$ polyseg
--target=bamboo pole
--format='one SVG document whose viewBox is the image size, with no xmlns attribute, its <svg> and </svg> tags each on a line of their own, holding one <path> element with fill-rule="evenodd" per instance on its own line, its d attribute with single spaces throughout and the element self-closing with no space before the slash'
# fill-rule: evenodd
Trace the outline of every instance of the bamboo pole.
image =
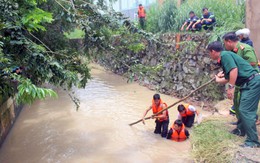
<svg viewBox="0 0 260 163">
<path fill-rule="evenodd" d="M 160 114 L 166 110 L 170 109 L 171 108 L 177 104 L 185 100 L 191 96 L 193 94 L 199 90 L 205 87 L 214 81 L 215 81 L 215 78 L 213 78 L 206 83 L 202 85 L 196 89 L 194 90 L 189 94 L 183 98 L 174 103 L 166 108 L 157 113 L 152 115 L 153 116 L 147 117 L 146 116 L 145 120 L 151 119 L 153 117 Z M 142 121 L 142 119 L 139 120 L 130 124 L 129 125 L 131 126 L 136 124 Z"/>
</svg>

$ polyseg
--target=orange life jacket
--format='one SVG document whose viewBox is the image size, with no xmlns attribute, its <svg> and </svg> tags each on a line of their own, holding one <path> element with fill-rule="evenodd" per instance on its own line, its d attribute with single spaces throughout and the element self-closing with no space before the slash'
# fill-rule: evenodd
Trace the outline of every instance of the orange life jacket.
<svg viewBox="0 0 260 163">
<path fill-rule="evenodd" d="M 139 18 L 143 18 L 146 17 L 145 10 L 143 7 L 139 7 L 138 10 L 138 16 Z"/>
<path fill-rule="evenodd" d="M 185 117 L 194 115 L 194 112 L 193 112 L 188 109 L 189 105 L 190 104 L 183 104 L 185 108 L 185 113 L 179 114 L 182 116 L 180 117 Z"/>
<path fill-rule="evenodd" d="M 180 132 L 177 132 L 174 128 L 174 123 L 172 127 L 171 127 L 173 131 L 172 136 L 171 134 L 171 139 L 178 142 L 184 141 L 188 138 L 187 137 L 185 133 L 185 128 L 184 124 L 182 124 L 182 128 L 181 128 Z"/>
<path fill-rule="evenodd" d="M 162 110 L 164 109 L 160 106 L 163 104 L 167 107 L 167 104 L 165 103 L 160 99 L 159 107 L 157 107 L 153 99 L 152 102 L 152 108 L 153 114 L 155 114 L 161 111 Z M 161 122 L 167 120 L 168 120 L 169 115 L 168 114 L 168 110 L 166 110 L 166 118 L 159 118 L 157 119 Z M 158 114 L 160 115 L 164 114 L 162 113 Z"/>
</svg>

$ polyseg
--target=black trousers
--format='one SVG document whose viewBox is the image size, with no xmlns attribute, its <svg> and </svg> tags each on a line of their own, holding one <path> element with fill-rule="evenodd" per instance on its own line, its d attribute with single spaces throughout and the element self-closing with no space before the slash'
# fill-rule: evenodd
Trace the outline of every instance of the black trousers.
<svg viewBox="0 0 260 163">
<path fill-rule="evenodd" d="M 162 137 L 166 137 L 168 132 L 169 119 L 161 122 L 158 120 L 155 121 L 156 124 L 154 132 L 156 134 L 161 134 Z"/>
<path fill-rule="evenodd" d="M 139 21 L 141 28 L 142 29 L 144 30 L 145 28 L 145 19 L 146 18 L 142 17 L 138 19 L 140 20 Z"/>
<path fill-rule="evenodd" d="M 195 117 L 195 114 L 191 116 L 182 117 L 182 121 L 186 127 L 191 127 L 193 125 Z"/>
<path fill-rule="evenodd" d="M 199 23 L 195 25 L 195 28 L 192 28 L 193 25 L 190 26 L 189 30 L 195 31 L 199 31 L 203 28 L 202 27 L 201 23 Z M 186 24 L 189 26 L 190 23 Z M 193 22 L 192 24 L 194 24 Z"/>
</svg>

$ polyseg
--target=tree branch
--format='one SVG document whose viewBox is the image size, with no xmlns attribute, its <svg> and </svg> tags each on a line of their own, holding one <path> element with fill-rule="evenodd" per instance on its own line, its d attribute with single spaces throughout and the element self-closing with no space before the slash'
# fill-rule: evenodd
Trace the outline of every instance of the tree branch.
<svg viewBox="0 0 260 163">
<path fill-rule="evenodd" d="M 70 11 L 65 8 L 61 3 L 56 0 L 54 1 L 61 6 L 66 12 L 70 13 Z"/>
<path fill-rule="evenodd" d="M 52 52 L 53 52 L 51 49 L 38 38 L 30 32 L 28 31 L 27 31 L 31 36 L 37 40 L 47 49 Z M 25 28 L 25 30 L 26 30 L 26 29 Z"/>
</svg>

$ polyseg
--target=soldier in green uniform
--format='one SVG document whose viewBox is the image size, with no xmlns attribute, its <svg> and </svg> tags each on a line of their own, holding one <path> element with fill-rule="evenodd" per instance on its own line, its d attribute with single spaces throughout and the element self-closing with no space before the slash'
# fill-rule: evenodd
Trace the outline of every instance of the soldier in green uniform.
<svg viewBox="0 0 260 163">
<path fill-rule="evenodd" d="M 258 72 L 258 60 L 255 53 L 254 48 L 246 44 L 239 42 L 239 38 L 236 36 L 235 32 L 229 32 L 223 36 L 224 43 L 226 50 L 231 51 L 232 51 L 237 54 L 250 63 L 250 65 L 254 67 Z"/>
<path fill-rule="evenodd" d="M 250 46 L 246 44 L 239 42 L 239 38 L 236 36 L 235 32 L 229 32 L 223 36 L 223 38 L 226 50 L 232 51 L 240 56 L 245 60 L 250 63 L 250 65 L 258 71 L 259 71 L 258 64 L 258 60 L 255 53 L 254 49 Z M 234 123 L 238 125 L 238 128 L 234 129 L 232 132 L 232 133 L 240 136 L 244 136 L 246 134 L 242 132 L 241 131 L 239 127 L 240 125 L 240 120 L 238 115 L 239 99 L 240 97 L 239 88 L 238 86 L 235 90 L 233 102 L 233 106 L 231 107 L 230 112 L 236 114 L 236 115 L 238 119 L 238 123 Z"/>
<path fill-rule="evenodd" d="M 221 42 L 217 41 L 209 44 L 207 48 L 210 54 L 210 56 L 213 60 L 217 60 L 221 66 L 224 71 L 219 73 L 215 76 L 216 78 L 216 82 L 224 84 L 228 83 L 229 87 L 227 91 L 228 98 L 232 98 L 234 93 L 235 86 L 239 86 L 241 94 L 240 95 L 239 113 L 239 117 L 241 120 L 241 129 L 247 136 L 245 143 L 241 147 L 260 147 L 260 142 L 259 144 L 258 138 L 255 121 L 256 114 L 260 97 L 260 76 L 257 70 L 253 68 L 250 64 L 238 55 L 232 52 L 228 51 L 223 51 L 223 48 Z"/>
</svg>

